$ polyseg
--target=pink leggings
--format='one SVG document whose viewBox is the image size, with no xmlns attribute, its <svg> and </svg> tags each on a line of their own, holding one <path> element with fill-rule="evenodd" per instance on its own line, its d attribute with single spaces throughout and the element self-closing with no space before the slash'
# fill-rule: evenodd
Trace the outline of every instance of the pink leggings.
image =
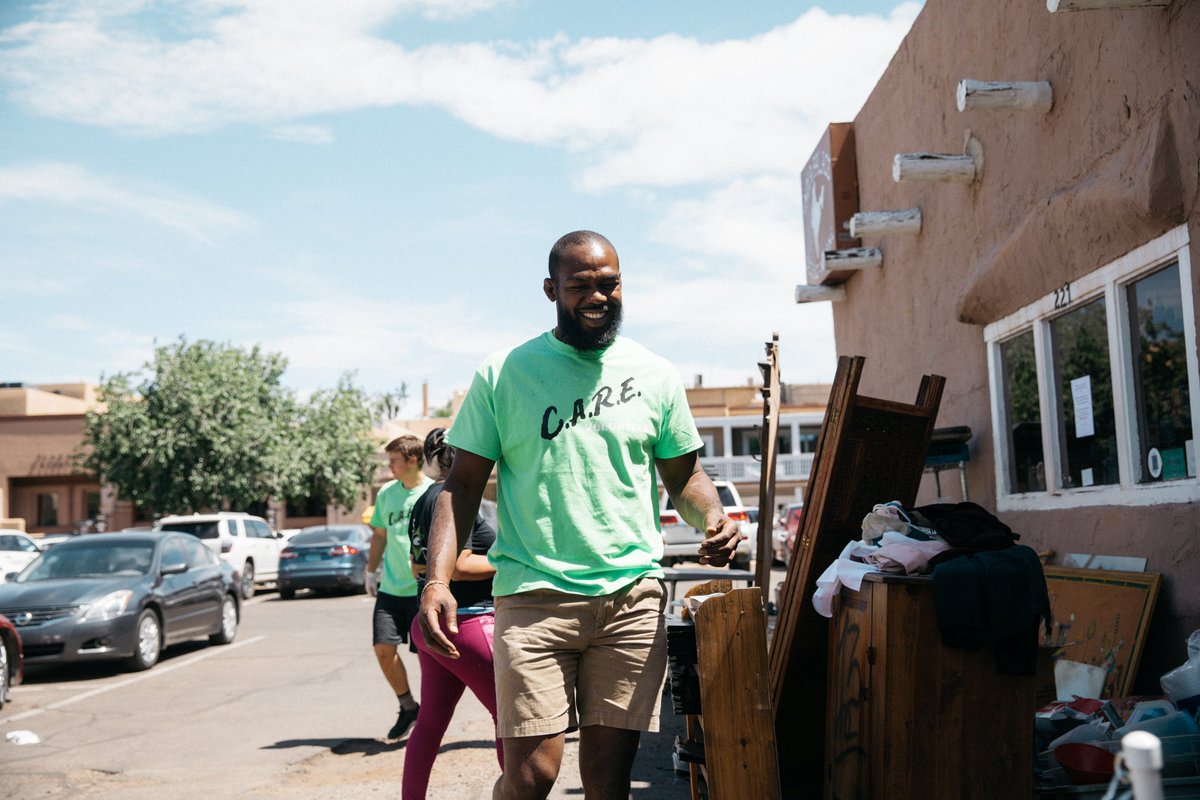
<svg viewBox="0 0 1200 800">
<path fill-rule="evenodd" d="M 496 696 L 493 665 L 493 638 L 494 616 L 490 614 L 459 617 L 459 631 L 457 635 L 447 634 L 460 653 L 459 659 L 444 658 L 428 651 L 416 618 L 411 625 L 411 640 L 416 643 L 420 667 L 421 707 L 414 727 L 406 743 L 402 780 L 402 800 L 425 800 L 431 770 L 442 740 L 465 688 L 470 688 L 496 721 Z M 499 763 L 503 769 L 502 743 L 497 739 L 496 744 Z"/>
</svg>

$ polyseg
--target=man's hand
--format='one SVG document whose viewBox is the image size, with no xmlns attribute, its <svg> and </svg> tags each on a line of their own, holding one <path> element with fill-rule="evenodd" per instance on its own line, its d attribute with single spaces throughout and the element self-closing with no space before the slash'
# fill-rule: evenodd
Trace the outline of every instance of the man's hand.
<svg viewBox="0 0 1200 800">
<path fill-rule="evenodd" d="M 459 652 L 443 631 L 442 623 L 451 634 L 458 634 L 457 615 L 457 604 L 448 587 L 440 582 L 426 584 L 422 592 L 418 620 L 426 645 L 432 653 L 455 659 L 459 657 Z"/>
<path fill-rule="evenodd" d="M 377 596 L 380 579 L 380 575 L 378 571 L 372 571 L 368 570 L 365 574 L 365 588 L 370 596 Z"/>
<path fill-rule="evenodd" d="M 705 530 L 706 538 L 701 544 L 699 550 L 701 564 L 719 567 L 726 566 L 732 558 L 744 536 L 740 531 L 739 524 L 731 519 L 723 513 L 713 513 L 708 516 Z"/>
</svg>

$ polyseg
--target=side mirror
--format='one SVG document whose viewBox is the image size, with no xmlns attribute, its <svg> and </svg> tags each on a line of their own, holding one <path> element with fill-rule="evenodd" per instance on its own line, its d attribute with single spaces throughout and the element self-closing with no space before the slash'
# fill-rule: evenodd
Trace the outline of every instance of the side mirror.
<svg viewBox="0 0 1200 800">
<path fill-rule="evenodd" d="M 164 564 L 161 570 L 162 575 L 168 575 L 184 573 L 188 570 L 188 566 L 186 562 L 174 562 L 176 563 Z"/>
<path fill-rule="evenodd" d="M 14 572 L 9 572 L 4 575 L 5 582 L 11 582 L 15 580 L 19 574 L 19 572 L 13 571 Z"/>
<path fill-rule="evenodd" d="M 283 539 L 284 537 L 283 533 L 279 532 L 275 532 L 274 534 L 274 538 L 279 539 Z"/>
</svg>

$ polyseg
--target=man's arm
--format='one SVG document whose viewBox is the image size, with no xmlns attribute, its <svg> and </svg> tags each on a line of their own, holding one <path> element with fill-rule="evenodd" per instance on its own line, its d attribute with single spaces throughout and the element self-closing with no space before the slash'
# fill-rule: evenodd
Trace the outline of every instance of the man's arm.
<svg viewBox="0 0 1200 800">
<path fill-rule="evenodd" d="M 473 528 L 485 487 L 495 462 L 459 448 L 435 506 L 428 543 L 426 585 L 421 597 L 420 626 L 427 645 L 432 652 L 454 658 L 460 654 L 442 631 L 443 622 L 451 633 L 457 633 L 457 605 L 447 585 L 453 576 L 458 555 L 462 551 Z"/>
<path fill-rule="evenodd" d="M 373 576 L 377 573 L 387 545 L 387 533 L 385 529 L 374 527 L 369 551 L 366 575 L 366 582 L 369 593 L 374 596 L 377 592 L 378 583 Z"/>
<path fill-rule="evenodd" d="M 720 567 L 728 564 L 742 538 L 738 524 L 725 515 L 719 495 L 712 481 L 701 467 L 697 451 L 674 458 L 656 460 L 659 473 L 678 513 L 689 524 L 706 534 L 699 548 L 700 563 Z"/>
</svg>

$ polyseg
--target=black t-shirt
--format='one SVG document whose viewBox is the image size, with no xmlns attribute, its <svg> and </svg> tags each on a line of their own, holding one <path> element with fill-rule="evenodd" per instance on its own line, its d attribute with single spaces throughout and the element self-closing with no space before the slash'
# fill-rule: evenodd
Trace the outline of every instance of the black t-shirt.
<svg viewBox="0 0 1200 800">
<path fill-rule="evenodd" d="M 409 532 L 413 562 L 417 567 L 419 585 L 423 590 L 428 550 L 427 544 L 437 497 L 443 489 L 444 482 L 436 482 L 416 502 L 410 515 Z M 460 609 L 483 603 L 490 603 L 492 596 L 492 577 L 482 580 L 450 581 L 450 589 Z M 477 514 L 473 529 L 464 547 L 476 555 L 485 555 L 495 540 L 497 532 Z"/>
</svg>

